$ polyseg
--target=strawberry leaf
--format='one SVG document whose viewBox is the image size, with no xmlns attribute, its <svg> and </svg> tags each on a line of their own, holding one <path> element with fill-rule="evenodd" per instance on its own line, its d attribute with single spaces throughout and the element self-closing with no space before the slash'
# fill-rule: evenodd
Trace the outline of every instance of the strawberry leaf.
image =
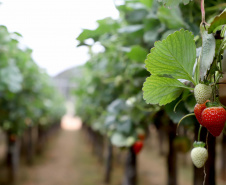
<svg viewBox="0 0 226 185">
<path fill-rule="evenodd" d="M 158 75 L 152 75 L 152 76 L 147 78 L 145 82 L 143 87 L 144 97 L 147 103 L 155 104 L 164 105 L 171 102 L 177 98 L 182 92 L 184 88 L 189 88 L 181 82 L 179 80 L 171 78 L 156 76 Z"/>
<path fill-rule="evenodd" d="M 193 68 L 196 58 L 196 48 L 195 44 L 194 37 L 191 32 L 181 29 L 180 31 L 176 31 L 176 32 L 168 36 L 165 40 L 156 42 L 155 47 L 151 49 L 151 53 L 148 56 L 145 62 L 146 63 L 146 67 L 149 72 L 154 75 L 168 75 L 174 77 L 172 78 L 189 80 L 194 84 L 198 83 L 193 80 Z"/>
<path fill-rule="evenodd" d="M 145 60 L 148 53 L 147 52 L 145 49 L 138 45 L 136 45 L 132 47 L 130 51 L 130 52 L 127 53 L 127 55 L 131 60 L 135 60 L 136 61 L 144 63 L 142 62 Z"/>
<path fill-rule="evenodd" d="M 153 3 L 153 0 L 140 0 L 140 2 L 147 6 L 149 8 L 151 8 Z"/>
<path fill-rule="evenodd" d="M 211 65 L 213 61 L 213 59 L 215 55 L 216 42 L 214 37 L 213 34 L 208 34 L 207 31 L 204 31 L 202 35 L 202 47 L 200 61 L 200 76 L 201 80 L 203 80 L 205 75 L 206 75 L 207 71 L 209 70 Z"/>
<path fill-rule="evenodd" d="M 169 8 L 169 7 L 173 7 L 178 6 L 180 3 L 187 4 L 192 0 L 158 0 L 158 1 L 163 3 L 163 4 Z"/>
<path fill-rule="evenodd" d="M 226 8 L 220 15 L 216 16 L 212 22 L 211 23 L 209 28 L 208 29 L 208 33 L 210 33 L 214 32 L 215 29 L 219 26 L 226 24 Z"/>
<path fill-rule="evenodd" d="M 176 29 L 174 30 L 181 28 L 181 27 L 185 27 L 185 23 L 183 19 L 181 13 L 181 9 L 180 11 L 179 7 L 174 8 L 174 10 L 173 11 L 163 6 L 158 9 L 157 15 L 160 21 L 165 24 L 168 28 L 172 29 Z"/>
</svg>

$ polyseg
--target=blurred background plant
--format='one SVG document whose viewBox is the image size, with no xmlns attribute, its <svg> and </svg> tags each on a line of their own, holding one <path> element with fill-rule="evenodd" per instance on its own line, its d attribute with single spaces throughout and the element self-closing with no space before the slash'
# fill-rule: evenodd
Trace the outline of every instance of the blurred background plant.
<svg viewBox="0 0 226 185">
<path fill-rule="evenodd" d="M 14 181 L 18 173 L 17 168 L 18 170 L 20 151 L 20 142 L 23 142 L 22 149 L 23 147 L 27 150 L 26 154 L 28 163 L 31 163 L 35 150 L 34 142 L 37 144 L 40 151 L 43 146 L 44 133 L 52 129 L 59 126 L 61 117 L 65 114 L 64 100 L 61 94 L 57 91 L 52 79 L 48 76 L 44 70 L 37 66 L 37 65 L 33 60 L 31 56 L 32 50 L 21 45 L 19 41 L 21 36 L 18 32 L 10 33 L 5 26 L 0 26 L 0 62 L 1 60 L 0 69 L 0 125 L 2 130 L 6 133 L 7 139 L 7 161 L 9 169 L 9 175 L 11 180 Z M 31 134 L 35 131 L 37 132 L 35 142 L 33 138 L 34 134 Z"/>
</svg>

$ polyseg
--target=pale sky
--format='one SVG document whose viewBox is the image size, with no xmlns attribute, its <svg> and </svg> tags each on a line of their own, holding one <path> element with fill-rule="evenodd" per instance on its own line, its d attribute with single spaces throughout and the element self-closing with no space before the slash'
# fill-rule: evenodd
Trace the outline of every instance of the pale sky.
<svg viewBox="0 0 226 185">
<path fill-rule="evenodd" d="M 55 75 L 64 70 L 77 65 L 85 63 L 88 59 L 87 50 L 85 47 L 76 48 L 77 41 L 75 40 L 83 28 L 92 29 L 96 27 L 96 20 L 102 19 L 106 17 L 118 18 L 118 12 L 114 6 L 113 0 L 0 0 L 2 3 L 0 6 L 0 25 L 6 25 L 10 32 L 19 32 L 23 37 L 21 42 L 33 50 L 33 58 L 40 67 L 45 68 L 50 75 Z"/>
</svg>

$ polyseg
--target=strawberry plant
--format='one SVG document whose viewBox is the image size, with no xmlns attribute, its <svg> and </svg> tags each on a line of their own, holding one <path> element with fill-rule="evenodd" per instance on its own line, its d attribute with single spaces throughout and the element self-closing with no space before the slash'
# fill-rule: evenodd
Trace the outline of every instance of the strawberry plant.
<svg viewBox="0 0 226 185">
<path fill-rule="evenodd" d="M 2 129 L 12 134 L 21 135 L 28 127 L 39 123 L 48 125 L 51 121 L 59 120 L 65 110 L 56 105 L 63 102 L 62 98 L 57 92 L 53 95 L 52 93 L 55 89 L 49 76 L 41 69 L 37 65 L 33 60 L 31 56 L 32 50 L 28 48 L 22 49 L 19 46 L 20 33 L 10 33 L 5 26 L 0 26 L 0 36 L 1 40 L 0 44 L 1 48 L 0 53 L 1 64 L 0 69 L 0 94 L 1 98 L 0 105 L 0 125 Z M 31 121 L 25 122 L 30 119 Z"/>
<path fill-rule="evenodd" d="M 10 176 L 10 180 L 15 180 L 20 158 L 19 146 L 20 139 L 33 128 L 42 127 L 47 128 L 60 120 L 62 115 L 64 114 L 63 101 L 62 97 L 57 92 L 51 81 L 50 77 L 41 69 L 37 65 L 32 58 L 32 50 L 25 47 L 21 47 L 20 40 L 21 35 L 18 32 L 10 33 L 6 27 L 1 25 L 0 28 L 0 88 L 0 127 L 5 133 L 8 147 L 7 148 L 7 157 Z M 28 142 L 32 143 L 32 134 L 30 134 Z M 31 153 L 30 149 L 28 153 Z"/>
<path fill-rule="evenodd" d="M 204 0 L 201 0 L 201 11 L 202 15 L 200 27 L 201 39 L 201 45 L 198 36 L 194 37 L 193 33 L 182 29 L 171 34 L 164 40 L 155 42 L 154 48 L 152 48 L 145 61 L 146 68 L 151 74 L 151 76 L 147 78 L 143 86 L 143 97 L 148 104 L 154 104 L 165 105 L 175 101 L 179 101 L 175 105 L 174 111 L 181 101 L 183 101 L 190 97 L 190 95 L 194 95 L 197 103 L 194 109 L 194 114 L 187 115 L 183 118 L 181 120 L 191 115 L 195 115 L 200 124 L 200 128 L 198 136 L 198 143 L 200 140 L 200 135 L 202 126 L 206 127 L 213 136 L 219 136 L 225 125 L 225 109 L 219 100 L 218 92 L 220 80 L 223 76 L 222 60 L 226 42 L 225 33 L 226 29 L 225 28 L 226 21 L 225 20 L 226 10 L 213 18 L 207 23 L 205 19 L 205 15 Z M 198 158 L 196 154 L 202 151 L 206 154 L 206 149 L 197 147 L 192 150 L 192 159 L 195 165 L 199 167 L 203 166 L 204 162 L 200 165 L 194 161 Z M 177 5 L 182 1 L 162 1 L 167 6 L 175 6 Z M 205 156 L 203 161 L 207 159 Z M 184 2 L 188 3 L 189 1 Z"/>
</svg>

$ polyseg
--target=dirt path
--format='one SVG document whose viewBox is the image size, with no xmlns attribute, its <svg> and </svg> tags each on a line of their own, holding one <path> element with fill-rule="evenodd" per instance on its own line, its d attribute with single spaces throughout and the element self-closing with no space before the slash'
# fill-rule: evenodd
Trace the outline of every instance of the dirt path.
<svg viewBox="0 0 226 185">
<path fill-rule="evenodd" d="M 69 185 L 73 182 L 76 182 L 77 176 L 75 169 L 75 164 L 73 164 L 75 153 L 74 148 L 75 150 L 74 142 L 71 142 L 71 140 L 75 140 L 76 135 L 75 131 L 61 131 L 57 137 L 55 137 L 56 141 L 51 141 L 51 146 L 47 150 L 42 158 L 37 160 L 33 166 L 24 168 L 23 172 L 21 185 L 60 185 L 64 184 L 65 185 Z"/>
<path fill-rule="evenodd" d="M 50 141 L 49 147 L 42 158 L 38 159 L 34 165 L 30 167 L 24 167 L 23 171 L 22 180 L 20 185 L 102 185 L 103 175 L 103 166 L 98 161 L 92 154 L 88 142 L 85 137 L 81 130 L 75 131 L 67 131 L 63 130 Z M 157 185 L 162 185 L 166 184 L 166 176 L 165 159 L 159 156 L 158 150 L 153 150 L 156 146 L 148 142 L 147 145 L 138 157 L 138 167 L 139 179 L 140 185 L 148 184 Z M 113 171 L 114 172 L 112 180 L 114 181 L 111 185 L 119 185 L 121 181 L 123 174 L 123 164 L 120 165 L 116 165 L 119 167 Z M 187 185 L 191 185 L 183 180 L 180 184 Z"/>
<path fill-rule="evenodd" d="M 50 141 L 49 146 L 41 158 L 38 158 L 35 162 L 35 164 L 29 167 L 23 166 L 21 170 L 21 176 L 19 185 L 103 185 L 103 179 L 104 169 L 95 156 L 93 156 L 87 140 L 81 130 L 75 131 L 68 131 L 62 130 L 55 136 Z M 121 170 L 114 170 L 112 178 L 112 185 L 119 185 L 121 180 Z"/>
<path fill-rule="evenodd" d="M 50 140 L 44 153 L 43 156 L 36 159 L 34 164 L 30 167 L 22 165 L 20 173 L 20 183 L 17 185 L 87 185 L 96 184 L 101 185 L 103 178 L 103 167 L 98 162 L 96 158 L 92 155 L 91 150 L 82 131 L 80 130 L 81 124 L 79 118 L 73 118 L 69 116 L 64 116 L 62 123 L 62 127 L 67 130 L 60 130 L 58 134 L 53 136 Z"/>
<path fill-rule="evenodd" d="M 29 167 L 23 166 L 22 168 L 21 183 L 18 185 L 103 185 L 103 167 L 93 155 L 92 156 L 91 150 L 84 134 L 81 130 L 73 131 L 68 131 L 62 130 L 49 141 L 49 146 L 42 157 L 37 159 L 34 165 Z M 157 185 L 162 185 L 166 184 L 166 164 L 165 157 L 160 157 L 158 150 L 155 150 L 157 147 L 155 142 L 149 142 L 138 157 L 138 174 L 140 185 L 148 184 Z M 120 185 L 123 174 L 123 164 L 119 164 L 113 171 L 112 185 Z M 192 185 L 189 182 L 189 176 L 185 179 L 179 178 L 179 184 L 188 185 Z"/>
</svg>

